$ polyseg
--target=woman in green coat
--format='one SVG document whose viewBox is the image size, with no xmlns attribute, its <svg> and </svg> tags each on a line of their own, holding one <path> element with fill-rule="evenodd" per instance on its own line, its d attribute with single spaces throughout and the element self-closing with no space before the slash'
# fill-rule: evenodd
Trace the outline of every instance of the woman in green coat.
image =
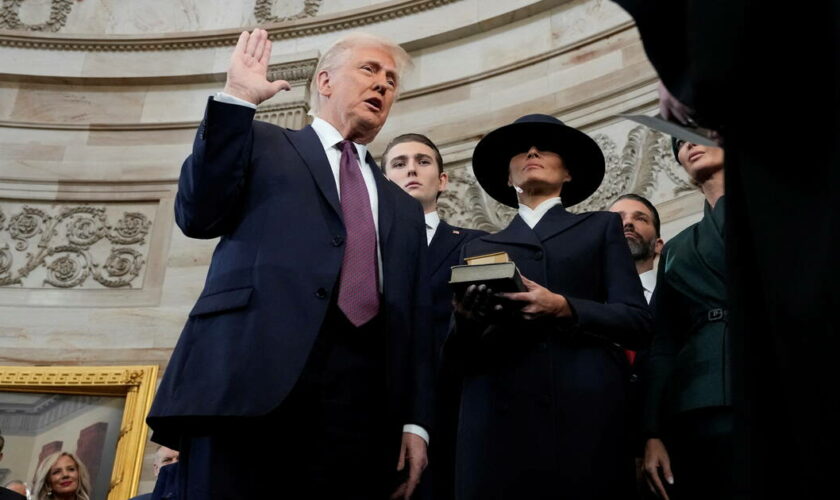
<svg viewBox="0 0 840 500">
<path fill-rule="evenodd" d="M 706 198 L 703 219 L 680 233 L 665 245 L 660 258 L 656 290 L 651 303 L 655 320 L 654 336 L 647 368 L 643 429 L 647 438 L 644 457 L 645 474 L 651 490 L 659 496 L 670 500 L 728 498 L 735 487 L 731 478 L 733 417 L 731 403 L 731 379 L 729 339 L 727 333 L 727 306 L 724 238 L 724 158 L 722 149 L 673 140 L 674 152 L 677 159 Z"/>
</svg>

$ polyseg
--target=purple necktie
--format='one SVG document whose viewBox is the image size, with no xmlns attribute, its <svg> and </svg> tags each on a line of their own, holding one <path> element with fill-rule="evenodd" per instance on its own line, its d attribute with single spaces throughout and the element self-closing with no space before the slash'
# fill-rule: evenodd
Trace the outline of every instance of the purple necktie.
<svg viewBox="0 0 840 500">
<path fill-rule="evenodd" d="M 346 233 L 346 242 L 341 271 L 338 298 L 338 306 L 352 324 L 358 327 L 366 323 L 378 314 L 380 306 L 380 300 L 378 291 L 377 240 L 368 191 L 357 158 L 354 144 L 350 141 L 345 140 L 337 144 L 341 152 L 339 178 L 341 207 Z"/>
</svg>

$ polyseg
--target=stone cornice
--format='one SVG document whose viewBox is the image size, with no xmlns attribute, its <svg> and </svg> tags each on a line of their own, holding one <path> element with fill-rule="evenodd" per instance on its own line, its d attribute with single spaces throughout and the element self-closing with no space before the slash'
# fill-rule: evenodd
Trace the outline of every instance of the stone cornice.
<svg viewBox="0 0 840 500">
<path fill-rule="evenodd" d="M 269 65 L 267 79 L 272 82 L 279 79 L 287 81 L 291 85 L 308 84 L 314 73 L 318 60 L 317 58 L 308 59 L 273 65 Z"/>
<path fill-rule="evenodd" d="M 503 65 L 488 71 L 404 92 L 400 95 L 399 100 L 406 100 L 448 90 L 484 80 L 555 58 L 634 28 L 635 24 L 629 21 L 606 30 L 574 42 L 513 63 Z M 198 121 L 154 123 L 98 124 L 70 123 L 46 123 L 0 120 L 0 127 L 66 130 L 117 131 L 193 129 L 198 126 Z M 293 85 L 304 83 L 311 77 L 315 67 L 316 59 L 306 59 L 270 66 L 271 79 L 281 78 L 286 79 Z M 90 84 L 95 81 L 99 84 L 98 79 L 77 78 L 70 82 L 64 77 L 63 83 Z M 210 80 L 223 81 L 223 73 L 210 77 L 206 75 L 196 75 L 201 81 Z M 257 112 L 269 112 L 268 107 L 261 107 Z M 655 82 L 656 78 L 655 73 L 646 83 Z M 299 104 L 288 104 L 288 109 Z M 170 83 L 159 80 L 155 83 Z M 4 79 L 0 74 L 0 82 Z"/>
<path fill-rule="evenodd" d="M 225 82 L 226 74 L 222 72 L 206 73 L 182 75 L 121 77 L 104 77 L 52 76 L 9 74 L 0 73 L 0 82 L 55 85 L 100 86 L 157 85 L 174 85 Z M 292 86 L 299 85 L 307 85 L 313 74 L 318 60 L 316 56 L 304 59 L 277 63 L 269 65 L 268 79 L 272 81 L 278 79 L 287 80 Z"/>
<path fill-rule="evenodd" d="M 183 50 L 229 46 L 235 45 L 242 28 L 193 33 L 152 36 L 113 36 L 106 38 L 93 38 L 86 36 L 54 35 L 42 33 L 37 34 L 10 30 L 0 30 L 0 46 L 54 50 L 89 51 L 150 51 Z M 304 37 L 359 27 L 411 15 L 459 1 L 460 0 L 397 0 L 377 5 L 373 8 L 360 8 L 340 13 L 271 24 L 263 27 L 268 31 L 270 39 L 277 40 Z"/>
</svg>

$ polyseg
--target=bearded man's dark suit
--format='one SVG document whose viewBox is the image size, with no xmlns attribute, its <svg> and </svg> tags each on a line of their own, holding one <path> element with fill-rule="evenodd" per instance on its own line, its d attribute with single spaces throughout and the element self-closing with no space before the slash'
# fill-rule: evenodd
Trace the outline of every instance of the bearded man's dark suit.
<svg viewBox="0 0 840 500">
<path fill-rule="evenodd" d="M 191 313 L 166 370 L 148 419 L 156 442 L 177 450 L 186 436 L 248 427 L 254 418 L 272 414 L 283 418 L 288 397 L 295 394 L 296 385 L 321 382 L 305 368 L 334 344 L 346 342 L 357 332 L 330 338 L 334 325 L 347 323 L 335 303 L 346 237 L 336 184 L 322 144 L 311 126 L 296 132 L 254 120 L 254 109 L 216 102 L 211 98 L 196 137 L 193 152 L 183 165 L 176 202 L 176 220 L 185 235 L 196 238 L 222 238 L 215 249 L 203 291 Z M 415 424 L 430 429 L 432 422 L 432 349 L 428 323 L 429 293 L 425 279 L 426 237 L 422 210 L 417 202 L 383 177 L 368 155 L 378 194 L 378 237 L 381 254 L 381 308 L 377 318 L 357 330 L 383 358 L 381 399 L 368 402 L 381 407 L 389 441 L 393 440 L 392 467 L 396 464 L 402 425 Z M 352 392 L 324 395 L 347 406 L 354 404 L 359 395 Z M 228 460 L 250 463 L 239 456 Z M 290 430 L 277 424 L 274 431 Z M 272 450 L 281 457 L 284 450 Z"/>
<path fill-rule="evenodd" d="M 568 498 L 598 500 L 626 498 L 634 491 L 633 464 L 628 431 L 627 396 L 630 368 L 622 348 L 643 349 L 650 339 L 650 314 L 618 215 L 602 211 L 575 215 L 558 205 L 550 209 L 532 230 L 518 214 L 504 231 L 474 239 L 463 248 L 462 257 L 506 251 L 524 276 L 567 299 L 574 314 L 572 318 L 528 320 L 514 319 L 483 325 L 458 317 L 444 351 L 448 363 L 451 356 L 465 370 L 457 440 L 456 497 L 460 500 L 496 500 Z"/>
</svg>

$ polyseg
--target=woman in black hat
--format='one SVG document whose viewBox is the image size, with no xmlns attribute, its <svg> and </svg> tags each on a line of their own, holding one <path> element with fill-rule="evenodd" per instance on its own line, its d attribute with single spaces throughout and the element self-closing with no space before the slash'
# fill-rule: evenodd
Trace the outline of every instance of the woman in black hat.
<svg viewBox="0 0 840 500">
<path fill-rule="evenodd" d="M 643 348 L 649 339 L 650 316 L 618 215 L 607 212 L 572 214 L 565 209 L 587 198 L 597 189 L 604 175 L 604 157 L 592 138 L 548 115 L 528 115 L 487 135 L 477 146 L 472 161 L 478 182 L 494 199 L 520 210 L 509 226 L 500 232 L 475 239 L 463 248 L 462 258 L 505 251 L 517 265 L 528 291 L 499 295 L 482 285 L 469 287 L 463 297 L 456 298 L 455 326 L 444 352 L 464 369 L 456 471 L 456 494 L 458 499 L 626 499 L 634 490 L 633 460 L 627 433 L 626 396 L 629 368 L 623 350 Z"/>
</svg>

